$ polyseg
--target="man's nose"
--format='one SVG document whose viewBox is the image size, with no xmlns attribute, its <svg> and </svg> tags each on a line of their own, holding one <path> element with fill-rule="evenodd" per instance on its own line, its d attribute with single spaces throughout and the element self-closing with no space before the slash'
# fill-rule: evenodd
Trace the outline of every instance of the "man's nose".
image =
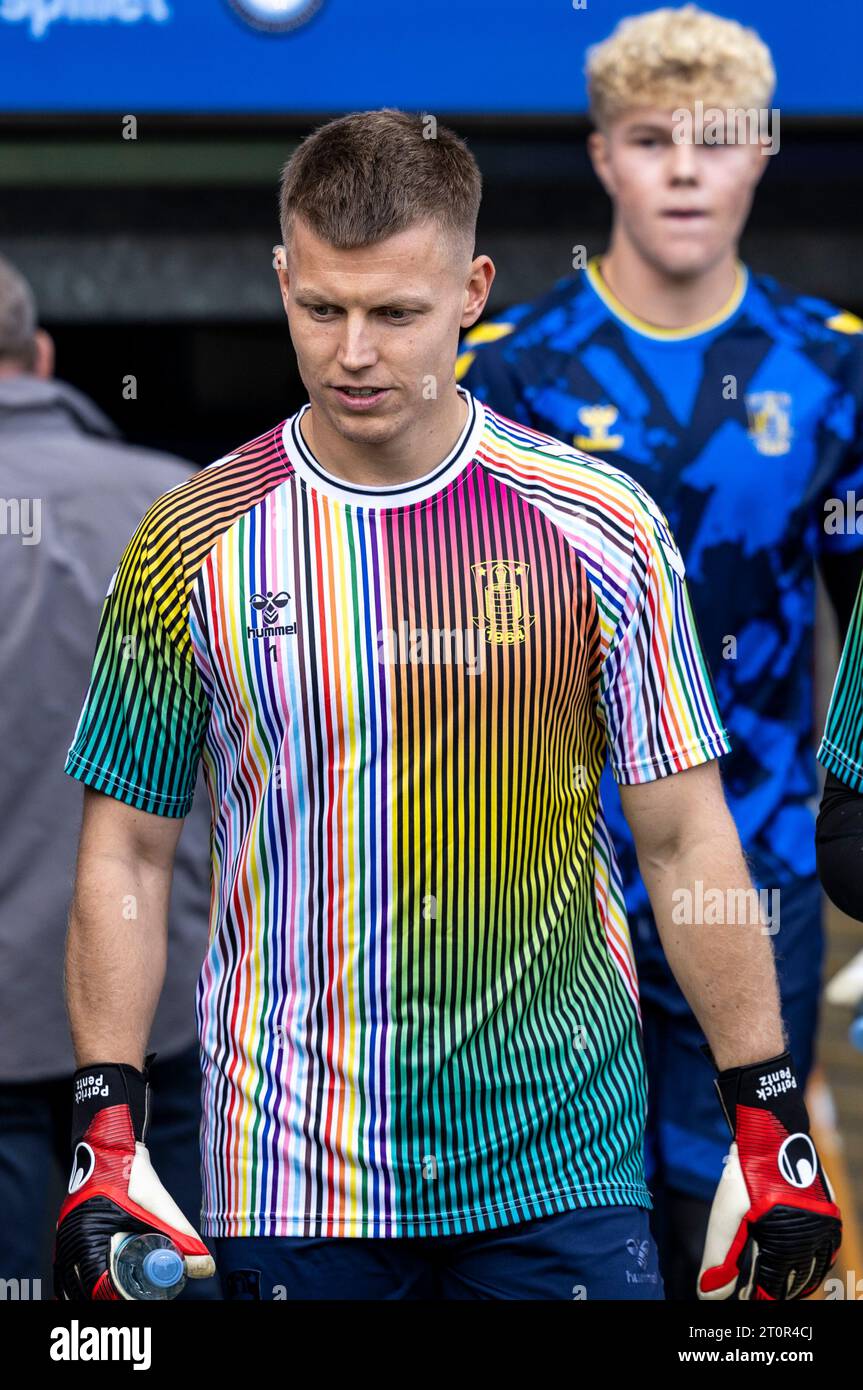
<svg viewBox="0 0 863 1390">
<path fill-rule="evenodd" d="M 338 355 L 341 365 L 350 370 L 357 370 L 373 363 L 377 358 L 377 352 L 371 331 L 365 315 L 354 315 L 349 312 L 345 316 L 342 329 Z"/>
<path fill-rule="evenodd" d="M 669 178 L 672 183 L 694 183 L 698 181 L 699 167 L 699 151 L 692 139 L 679 142 L 671 142 L 668 159 Z"/>
</svg>

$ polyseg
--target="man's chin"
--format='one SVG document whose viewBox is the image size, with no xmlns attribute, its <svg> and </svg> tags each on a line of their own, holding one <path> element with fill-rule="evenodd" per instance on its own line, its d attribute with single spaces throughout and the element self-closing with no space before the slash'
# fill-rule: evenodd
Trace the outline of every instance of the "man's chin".
<svg viewBox="0 0 863 1390">
<path fill-rule="evenodd" d="M 700 229 L 687 229 L 671 226 L 661 240 L 651 245 L 651 260 L 663 273 L 673 279 L 695 278 L 710 271 L 727 252 L 727 245 L 713 234 L 709 236 L 707 227 Z"/>
<path fill-rule="evenodd" d="M 339 436 L 352 443 L 382 444 L 397 436 L 401 428 L 400 418 L 388 413 L 373 411 L 357 414 L 352 413 L 349 408 L 344 408 L 328 403 L 324 413 L 330 426 Z"/>
<path fill-rule="evenodd" d="M 671 280 L 682 281 L 694 280 L 707 273 L 713 268 L 721 254 L 714 249 L 701 246 L 682 247 L 677 248 L 665 246 L 655 258 L 655 262 L 662 273 Z"/>
</svg>

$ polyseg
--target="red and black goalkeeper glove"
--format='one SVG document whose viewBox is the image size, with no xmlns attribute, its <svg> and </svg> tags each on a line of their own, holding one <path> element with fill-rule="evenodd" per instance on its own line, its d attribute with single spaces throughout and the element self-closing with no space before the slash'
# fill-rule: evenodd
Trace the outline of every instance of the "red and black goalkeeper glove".
<svg viewBox="0 0 863 1390">
<path fill-rule="evenodd" d="M 808 1115 L 789 1052 L 763 1062 L 720 1072 L 714 1081 L 733 1139 L 711 1211 L 697 1290 L 699 1299 L 786 1300 L 804 1298 L 816 1290 L 835 1261 L 841 1241 L 841 1214 L 809 1133 Z"/>
<path fill-rule="evenodd" d="M 148 1069 L 156 1054 L 148 1055 L 143 1073 L 127 1064 L 96 1063 L 76 1071 L 74 1079 L 72 1139 L 73 1159 L 69 1188 L 59 1213 L 54 1246 L 54 1289 L 56 1299 L 77 1301 L 129 1299 L 112 1274 L 115 1252 L 123 1233 L 141 1234 L 156 1231 L 170 1238 L 184 1258 L 187 1277 L 204 1278 L 213 1276 L 216 1266 L 205 1244 L 162 1185 L 152 1167 L 145 1142 L 149 1119 Z"/>
</svg>

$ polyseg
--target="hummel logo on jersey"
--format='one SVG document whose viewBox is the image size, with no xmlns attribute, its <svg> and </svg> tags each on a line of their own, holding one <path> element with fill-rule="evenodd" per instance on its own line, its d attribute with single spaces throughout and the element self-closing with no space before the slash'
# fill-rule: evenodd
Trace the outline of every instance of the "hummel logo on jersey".
<svg viewBox="0 0 863 1390">
<path fill-rule="evenodd" d="M 247 625 L 247 634 L 251 639 L 259 640 L 275 636 L 296 634 L 297 628 L 296 622 L 285 625 L 276 625 L 282 609 L 290 602 L 290 595 L 285 591 L 275 592 L 267 589 L 266 593 L 254 593 L 249 601 L 252 607 L 262 614 L 265 626 L 259 627 Z"/>
<path fill-rule="evenodd" d="M 611 451 L 620 449 L 624 442 L 623 435 L 619 433 L 610 434 L 608 429 L 615 424 L 619 415 L 619 409 L 611 404 L 585 405 L 578 410 L 578 421 L 588 430 L 588 434 L 575 434 L 572 440 L 577 448 L 592 454 L 598 451 Z"/>
</svg>

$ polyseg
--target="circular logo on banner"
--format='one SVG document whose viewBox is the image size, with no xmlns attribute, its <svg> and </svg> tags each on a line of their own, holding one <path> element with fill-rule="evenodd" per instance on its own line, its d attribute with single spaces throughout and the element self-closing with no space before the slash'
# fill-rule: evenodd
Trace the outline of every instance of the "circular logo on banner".
<svg viewBox="0 0 863 1390">
<path fill-rule="evenodd" d="M 312 18 L 322 4 L 322 0 L 227 0 L 231 7 L 239 17 L 252 27 L 258 30 L 271 33 L 286 32 L 299 27 Z"/>
<path fill-rule="evenodd" d="M 793 1186 L 803 1188 L 810 1186 L 817 1175 L 817 1155 L 811 1139 L 807 1134 L 797 1133 L 788 1137 L 781 1147 L 778 1158 L 779 1169 L 784 1179 Z"/>
</svg>

